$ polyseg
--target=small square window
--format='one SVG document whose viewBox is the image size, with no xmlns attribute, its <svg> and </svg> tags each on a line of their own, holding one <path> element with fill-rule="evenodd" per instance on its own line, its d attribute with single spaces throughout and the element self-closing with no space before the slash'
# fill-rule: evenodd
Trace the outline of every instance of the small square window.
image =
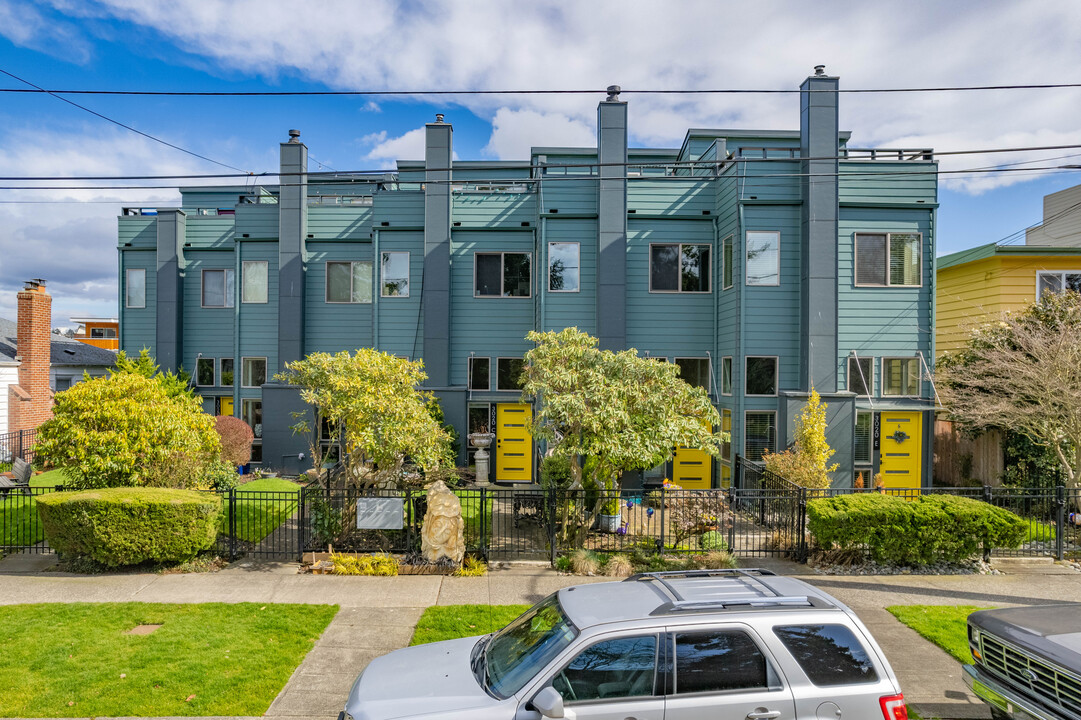
<svg viewBox="0 0 1081 720">
<path fill-rule="evenodd" d="M 903 396 L 918 397 L 920 393 L 921 376 L 920 371 L 919 358 L 883 358 L 882 365 L 882 396 Z"/>
<path fill-rule="evenodd" d="M 650 292 L 680 292 L 699 293 L 710 292 L 710 267 L 711 248 L 707 245 L 675 244 L 650 244 Z"/>
<path fill-rule="evenodd" d="M 372 300 L 372 263 L 368 261 L 357 261 L 353 262 L 326 262 L 326 303 L 334 303 L 370 304 Z"/>
<path fill-rule="evenodd" d="M 242 302 L 262 304 L 268 302 L 268 261 L 243 261 L 242 266 Z"/>
<path fill-rule="evenodd" d="M 232 387 L 234 383 L 234 362 L 233 358 L 220 358 L 220 385 L 224 387 Z"/>
<path fill-rule="evenodd" d="M 778 391 L 778 362 L 776 357 L 764 356 L 760 357 L 748 356 L 746 360 L 745 395 L 752 396 L 776 396 Z"/>
<path fill-rule="evenodd" d="M 576 242 L 549 242 L 548 248 L 549 282 L 548 289 L 552 292 L 580 292 L 580 244 Z"/>
<path fill-rule="evenodd" d="M 855 238 L 855 285 L 871 287 L 917 287 L 922 284 L 921 273 L 922 235 L 918 233 L 856 233 Z"/>
<path fill-rule="evenodd" d="M 196 385 L 203 387 L 213 386 L 216 385 L 215 370 L 216 362 L 215 358 L 198 357 L 196 363 Z"/>
<path fill-rule="evenodd" d="M 497 363 L 497 391 L 521 391 L 523 384 L 522 374 L 524 369 L 524 359 L 520 358 L 498 358 Z"/>
<path fill-rule="evenodd" d="M 744 432 L 744 455 L 748 460 L 761 461 L 765 453 L 775 451 L 776 428 L 776 420 L 775 413 L 771 411 L 762 412 L 756 411 L 746 411 L 745 415 Z"/>
<path fill-rule="evenodd" d="M 727 396 L 732 396 L 732 377 L 733 365 L 731 356 L 722 357 L 721 380 L 721 394 Z"/>
<path fill-rule="evenodd" d="M 382 252 L 381 257 L 382 286 L 381 297 L 409 297 L 409 274 L 410 252 Z"/>
<path fill-rule="evenodd" d="M 780 284 L 780 233 L 775 231 L 746 231 L 746 261 L 745 266 L 746 284 L 752 286 L 775 286 Z"/>
<path fill-rule="evenodd" d="M 702 388 L 708 395 L 711 386 L 710 381 L 710 375 L 709 360 L 705 358 L 675 358 L 675 363 L 679 370 L 679 374 L 680 378 L 693 387 L 697 387 Z"/>
<path fill-rule="evenodd" d="M 202 271 L 202 307 L 209 308 L 229 308 L 234 307 L 234 269 L 209 269 Z"/>
<path fill-rule="evenodd" d="M 242 359 L 242 387 L 249 388 L 257 388 L 266 383 L 266 369 L 267 362 L 266 358 L 250 357 L 246 357 Z"/>
<path fill-rule="evenodd" d="M 507 252 L 503 253 L 478 253 L 474 255 L 475 265 L 474 270 L 475 276 L 474 297 L 531 297 L 531 254 Z"/>
<path fill-rule="evenodd" d="M 490 389 L 490 359 L 486 357 L 471 357 L 469 360 L 469 366 L 468 389 L 479 391 L 486 391 Z"/>
<path fill-rule="evenodd" d="M 850 357 L 848 358 L 846 378 L 848 391 L 854 393 L 858 396 L 870 396 L 873 388 L 873 357 Z"/>
<path fill-rule="evenodd" d="M 125 273 L 125 307 L 134 309 L 146 307 L 146 269 L 127 269 Z"/>
</svg>

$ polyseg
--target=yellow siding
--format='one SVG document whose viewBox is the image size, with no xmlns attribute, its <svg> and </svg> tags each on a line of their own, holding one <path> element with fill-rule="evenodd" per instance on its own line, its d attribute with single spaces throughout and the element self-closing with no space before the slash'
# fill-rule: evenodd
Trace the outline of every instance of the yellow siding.
<svg viewBox="0 0 1081 720">
<path fill-rule="evenodd" d="M 973 327 L 998 317 L 1004 312 L 1020 309 L 1034 301 L 1036 294 L 1036 273 L 1042 270 L 1081 270 L 1081 257 L 1029 256 L 996 256 L 940 270 L 937 275 L 936 355 L 961 348 Z"/>
</svg>

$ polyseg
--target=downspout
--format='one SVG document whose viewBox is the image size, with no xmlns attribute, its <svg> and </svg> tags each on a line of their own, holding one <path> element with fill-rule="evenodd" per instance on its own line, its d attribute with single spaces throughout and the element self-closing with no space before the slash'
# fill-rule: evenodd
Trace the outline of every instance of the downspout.
<svg viewBox="0 0 1081 720">
<path fill-rule="evenodd" d="M 373 306 L 372 310 L 373 316 L 373 349 L 380 350 L 379 339 L 379 301 L 381 294 L 381 260 L 379 250 L 379 230 L 374 227 L 372 231 L 373 241 Z"/>
<path fill-rule="evenodd" d="M 240 319 L 241 303 L 235 300 L 234 304 L 233 381 L 232 387 L 233 403 L 233 416 L 237 418 L 240 410 L 239 387 L 239 382 L 241 366 L 240 353 L 240 330 L 241 326 Z M 243 244 L 234 238 L 235 253 L 234 288 L 242 288 L 242 279 L 241 275 L 242 261 L 241 255 Z M 269 270 L 268 273 L 268 287 L 267 291 L 269 300 Z"/>
<path fill-rule="evenodd" d="M 712 328 L 714 337 L 713 348 L 720 356 L 719 339 L 719 303 L 723 289 L 723 279 L 719 274 L 717 270 L 720 263 L 720 257 L 723 253 L 723 248 L 718 248 L 719 236 L 719 217 L 714 217 L 712 221 L 713 229 L 713 260 L 711 288 L 714 300 L 712 304 L 713 314 L 713 321 Z M 714 384 L 717 401 L 714 406 L 719 405 L 721 395 L 720 388 L 717 384 L 711 354 L 710 356 L 710 374 Z"/>
<path fill-rule="evenodd" d="M 544 284 L 538 283 L 539 309 L 539 327 L 535 329 L 542 333 L 547 326 L 546 317 L 546 301 L 548 286 L 546 281 Z M 547 236 L 546 231 L 547 217 L 540 217 L 540 245 L 544 252 L 544 256 L 538 264 L 538 275 L 542 272 L 541 268 L 544 268 L 543 272 L 546 277 L 548 274 L 547 265 L 548 261 L 547 254 Z"/>
<path fill-rule="evenodd" d="M 742 377 L 745 368 L 744 351 L 745 316 L 743 305 L 746 288 L 744 279 L 745 269 L 742 263 L 735 263 L 737 246 L 741 255 L 745 257 L 744 207 L 741 200 L 737 200 L 738 206 L 738 226 L 734 237 L 733 258 L 733 265 L 742 269 L 738 277 L 733 271 L 733 290 L 738 287 L 736 299 L 736 308 L 739 320 L 735 354 L 732 365 L 732 386 L 736 415 L 733 419 L 733 427 L 739 422 L 741 447 L 736 452 L 742 456 L 746 445 L 744 407 L 744 381 Z"/>
<path fill-rule="evenodd" d="M 123 340 L 124 330 L 124 311 L 126 303 L 127 284 L 126 280 L 125 263 L 125 251 L 121 248 L 118 254 L 118 262 L 119 284 L 121 290 L 118 294 L 118 310 L 117 314 L 118 320 L 118 352 L 124 350 Z"/>
</svg>

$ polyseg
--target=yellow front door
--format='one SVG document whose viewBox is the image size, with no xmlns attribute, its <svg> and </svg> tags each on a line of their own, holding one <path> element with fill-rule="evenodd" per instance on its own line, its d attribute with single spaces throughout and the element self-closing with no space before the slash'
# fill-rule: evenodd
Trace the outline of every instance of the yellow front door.
<svg viewBox="0 0 1081 720">
<path fill-rule="evenodd" d="M 220 415 L 225 416 L 232 416 L 234 413 L 234 403 L 232 397 L 224 396 L 220 398 Z"/>
<path fill-rule="evenodd" d="M 712 465 L 710 455 L 704 451 L 696 448 L 677 448 L 673 461 L 673 482 L 685 489 L 710 489 L 712 478 Z"/>
<path fill-rule="evenodd" d="M 532 440 L 530 431 L 532 418 L 530 404 L 497 404 L 495 480 L 501 482 L 517 482 L 528 483 L 532 481 Z"/>
<path fill-rule="evenodd" d="M 917 488 L 921 486 L 922 448 L 922 412 L 880 412 L 880 471 L 886 488 Z"/>
</svg>

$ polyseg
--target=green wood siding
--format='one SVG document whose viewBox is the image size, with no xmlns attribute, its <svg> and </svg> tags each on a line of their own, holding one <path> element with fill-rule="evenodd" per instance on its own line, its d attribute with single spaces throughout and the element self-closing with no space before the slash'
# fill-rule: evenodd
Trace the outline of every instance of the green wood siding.
<svg viewBox="0 0 1081 720">
<path fill-rule="evenodd" d="M 371 207 L 308 207 L 308 234 L 314 236 L 307 241 L 309 245 L 316 240 L 370 241 L 371 237 L 373 211 Z"/>
<path fill-rule="evenodd" d="M 233 234 L 235 226 L 234 216 L 209 216 L 189 215 L 186 220 L 185 247 L 185 255 L 190 249 L 209 248 L 218 248 L 232 250 L 233 240 Z"/>
<path fill-rule="evenodd" d="M 121 315 L 120 338 L 120 349 L 131 355 L 137 356 L 144 346 L 154 353 L 156 322 L 156 249 L 141 250 L 125 249 L 120 252 L 119 301 Z M 124 307 L 126 295 L 126 269 L 145 269 L 146 299 L 145 308 L 130 308 Z"/>
<path fill-rule="evenodd" d="M 118 221 L 118 246 L 122 248 L 129 244 L 134 248 L 156 249 L 156 216 L 119 216 Z"/>
<path fill-rule="evenodd" d="M 934 203 L 937 199 L 937 165 L 927 162 L 841 161 L 839 168 L 839 199 L 840 203 L 853 202 L 871 202 L 884 203 L 915 202 Z"/>
<path fill-rule="evenodd" d="M 423 356 L 423 320 L 420 308 L 423 289 L 424 239 L 422 232 L 380 229 L 378 241 L 378 253 L 409 251 L 409 297 L 381 297 L 382 277 L 379 255 L 375 257 L 374 275 L 376 279 L 374 292 L 377 305 L 375 310 L 378 314 L 378 349 L 392 354 L 415 359 Z"/>
<path fill-rule="evenodd" d="M 239 350 L 235 360 L 235 370 L 237 374 L 237 386 L 240 386 L 241 357 L 267 357 L 267 378 L 269 382 L 274 374 L 282 370 L 278 365 L 278 303 L 279 285 L 278 244 L 274 242 L 244 240 L 238 243 L 241 261 L 266 261 L 268 265 L 268 302 L 264 304 L 238 303 L 240 330 L 237 346 Z M 241 389 L 241 397 L 259 397 L 262 393 L 257 389 Z"/>
<path fill-rule="evenodd" d="M 480 228 L 521 227 L 523 222 L 535 224 L 536 218 L 536 196 L 533 192 L 523 193 L 489 193 L 468 192 L 452 194 L 452 221 L 461 228 Z"/>
<path fill-rule="evenodd" d="M 562 215 L 574 215 L 597 216 L 598 194 L 597 181 L 586 179 L 564 179 L 558 175 L 554 175 L 551 180 L 541 181 L 539 208 L 541 213 L 552 213 L 556 211 Z"/>
<path fill-rule="evenodd" d="M 386 227 L 407 227 L 411 228 L 422 227 L 424 222 L 424 191 L 403 191 L 382 192 L 375 195 L 373 202 L 373 228 L 378 229 Z"/>
<path fill-rule="evenodd" d="M 235 269 L 234 253 L 218 251 L 195 251 L 188 249 L 185 255 L 187 261 L 183 281 L 184 288 L 183 313 L 183 353 L 181 361 L 184 368 L 194 375 L 197 355 L 201 353 L 203 357 L 231 357 L 233 353 L 234 308 L 201 308 L 201 278 L 203 269 Z M 189 223 L 187 235 L 191 236 L 191 227 Z"/>
<path fill-rule="evenodd" d="M 736 164 L 742 176 L 738 182 L 741 200 L 751 202 L 755 200 L 764 201 L 785 201 L 797 203 L 801 201 L 801 194 L 798 176 L 801 170 L 799 161 L 788 161 L 770 160 L 768 161 L 752 161 Z"/>
<path fill-rule="evenodd" d="M 598 233 L 598 225 L 596 219 L 563 219 L 551 217 L 545 219 L 545 245 L 541 249 L 543 257 L 539 264 L 537 273 L 538 283 L 546 294 L 543 301 L 544 309 L 544 329 L 557 331 L 573 326 L 591 334 L 596 334 L 596 264 Z M 548 278 L 547 243 L 553 242 L 579 242 L 581 291 L 575 293 L 559 292 L 547 292 Z"/>
<path fill-rule="evenodd" d="M 373 251 L 371 242 L 317 242 L 309 240 L 306 283 L 305 352 L 318 351 L 336 353 L 344 350 L 352 352 L 361 347 L 371 347 L 373 342 L 373 322 L 374 296 L 369 304 L 326 303 L 326 262 L 331 261 L 373 261 Z M 377 276 L 378 268 L 373 266 L 373 294 L 378 292 Z"/>
<path fill-rule="evenodd" d="M 235 218 L 235 232 L 237 237 L 247 236 L 252 239 L 277 239 L 279 235 L 279 208 L 277 204 L 243 204 L 237 206 Z"/>
<path fill-rule="evenodd" d="M 639 215 L 703 217 L 704 212 L 713 213 L 715 192 L 711 181 L 630 179 L 627 183 L 627 210 Z"/>
</svg>

